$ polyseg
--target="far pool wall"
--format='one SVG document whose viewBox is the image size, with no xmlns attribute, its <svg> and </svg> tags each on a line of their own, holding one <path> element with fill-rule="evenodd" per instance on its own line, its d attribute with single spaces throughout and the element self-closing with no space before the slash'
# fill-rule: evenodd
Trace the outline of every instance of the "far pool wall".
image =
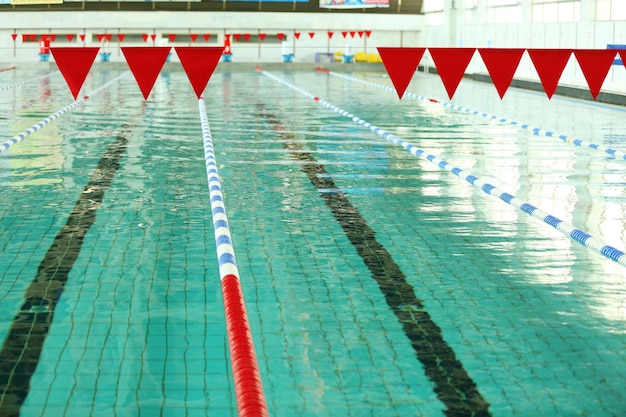
<svg viewBox="0 0 626 417">
<path fill-rule="evenodd" d="M 0 63 L 38 62 L 39 40 L 41 34 L 56 34 L 56 39 L 51 46 L 102 46 L 102 51 L 110 52 L 110 61 L 124 61 L 119 46 L 138 46 L 159 45 L 182 46 L 224 45 L 225 34 L 231 34 L 232 62 L 282 62 L 283 45 L 276 34 L 284 32 L 289 52 L 294 54 L 294 62 L 328 62 L 329 58 L 319 53 L 344 52 L 348 43 L 353 52 L 376 53 L 376 46 L 416 46 L 419 41 L 419 33 L 423 16 L 417 15 L 393 15 L 326 13 L 211 12 L 4 12 L 0 24 Z M 99 41 L 98 34 L 111 34 L 111 42 Z M 22 38 L 25 34 L 37 34 L 36 42 Z M 175 42 L 170 42 L 169 34 L 176 34 Z M 344 39 L 342 32 L 355 32 L 353 37 L 348 33 Z M 364 32 L 360 37 L 358 32 L 371 31 L 369 38 Z M 125 35 L 122 43 L 118 39 L 117 34 Z M 73 41 L 68 41 L 67 34 L 74 35 Z M 234 39 L 234 34 L 240 35 L 239 42 Z M 11 39 L 13 32 L 17 34 L 16 40 Z M 147 42 L 143 40 L 143 35 L 149 35 Z M 297 40 L 294 32 L 301 32 Z M 195 43 L 190 35 L 197 35 Z M 247 42 L 243 35 L 251 35 Z M 80 35 L 84 35 L 85 41 L 80 41 Z M 332 38 L 327 35 L 329 31 L 333 32 Z M 259 39 L 259 35 L 265 35 L 264 40 Z M 154 42 L 150 35 L 156 35 Z M 309 32 L 315 33 L 311 39 Z"/>
</svg>

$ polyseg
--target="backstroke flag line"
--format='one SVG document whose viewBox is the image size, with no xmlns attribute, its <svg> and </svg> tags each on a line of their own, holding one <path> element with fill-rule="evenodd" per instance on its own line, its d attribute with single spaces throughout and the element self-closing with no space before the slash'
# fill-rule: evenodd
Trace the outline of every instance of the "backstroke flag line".
<svg viewBox="0 0 626 417">
<path fill-rule="evenodd" d="M 502 48 L 468 48 L 378 47 L 378 52 L 398 96 L 402 98 L 427 49 L 448 95 L 452 99 L 477 49 L 501 100 L 510 86 L 523 55 L 526 50 L 549 100 L 556 91 L 561 77 L 573 54 L 584 76 L 592 99 L 597 99 L 604 82 L 619 56 L 626 69 L 626 50 L 612 49 L 544 49 Z M 147 100 L 156 80 L 172 49 L 168 47 L 120 47 L 145 100 Z M 222 55 L 226 53 L 224 47 L 174 47 L 195 94 L 200 99 Z M 53 47 L 51 52 L 75 100 L 98 53 L 99 47 Z"/>
</svg>

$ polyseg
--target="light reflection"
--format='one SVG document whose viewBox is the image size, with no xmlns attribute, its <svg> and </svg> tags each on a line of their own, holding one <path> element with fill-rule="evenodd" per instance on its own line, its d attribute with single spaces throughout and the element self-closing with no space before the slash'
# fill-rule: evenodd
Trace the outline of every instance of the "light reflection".
<svg viewBox="0 0 626 417">
<path fill-rule="evenodd" d="M 32 185 L 41 185 L 61 183 L 62 179 L 56 174 L 63 168 L 64 160 L 61 145 L 63 141 L 63 137 L 56 133 L 56 127 L 51 127 L 46 135 L 40 134 L 34 134 L 26 140 L 17 145 L 12 147 L 10 151 L 12 157 L 8 159 L 10 167 L 10 174 L 7 178 L 7 181 L 10 186 L 17 187 Z"/>
</svg>

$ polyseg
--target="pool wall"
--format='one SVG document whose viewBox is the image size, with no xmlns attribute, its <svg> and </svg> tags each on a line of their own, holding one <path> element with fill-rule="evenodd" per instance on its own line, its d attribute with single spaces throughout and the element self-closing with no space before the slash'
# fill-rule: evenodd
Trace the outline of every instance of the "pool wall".
<svg viewBox="0 0 626 417">
<path fill-rule="evenodd" d="M 53 46 L 100 46 L 112 53 L 109 60 L 123 62 L 123 56 L 120 51 L 119 46 L 147 46 L 168 44 L 173 46 L 202 45 L 224 45 L 225 34 L 242 35 L 252 35 L 249 39 L 230 37 L 234 62 L 282 62 L 283 45 L 276 35 L 281 32 L 294 55 L 294 62 L 330 62 L 330 56 L 322 54 L 344 51 L 349 43 L 353 52 L 363 51 L 369 53 L 376 52 L 375 47 L 388 44 L 397 45 L 401 44 L 412 45 L 418 43 L 421 16 L 401 15 L 388 15 L 383 19 L 373 14 L 365 15 L 339 14 L 335 15 L 303 13 L 192 12 L 147 13 L 143 12 L 71 12 L 69 21 L 66 12 L 5 12 L 3 17 L 8 16 L 11 26 L 7 27 L 0 22 L 0 62 L 36 62 L 38 58 L 40 34 L 57 34 Z M 112 42 L 104 43 L 98 39 L 98 34 L 112 34 Z M 35 41 L 23 40 L 22 34 L 38 34 Z M 145 42 L 141 35 L 156 35 L 154 42 L 150 37 Z M 116 34 L 125 34 L 124 40 L 120 43 Z M 169 34 L 177 34 L 174 43 L 169 40 Z M 67 40 L 66 33 L 75 35 L 71 42 Z M 354 36 L 347 33 L 345 39 L 341 31 L 352 31 Z M 14 33 L 18 34 L 15 43 L 10 36 Z M 195 42 L 190 38 L 191 33 L 198 36 Z M 300 32 L 299 39 L 295 39 L 295 31 Z M 265 34 L 264 40 L 259 40 L 259 34 Z M 79 39 L 82 34 L 86 37 L 84 42 Z M 204 35 L 211 35 L 205 42 Z M 363 31 L 370 32 L 368 37 Z"/>
</svg>

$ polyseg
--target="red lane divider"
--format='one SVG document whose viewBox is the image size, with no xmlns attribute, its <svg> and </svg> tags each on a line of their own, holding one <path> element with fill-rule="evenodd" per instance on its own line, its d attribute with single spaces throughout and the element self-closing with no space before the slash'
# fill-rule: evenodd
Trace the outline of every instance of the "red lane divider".
<svg viewBox="0 0 626 417">
<path fill-rule="evenodd" d="M 213 142 L 205 106 L 204 99 L 198 99 L 199 112 L 203 137 L 207 179 L 218 263 L 230 357 L 237 407 L 239 416 L 264 417 L 268 415 L 260 373 L 257 363 L 255 350 L 249 323 L 233 246 L 226 213 Z"/>
<path fill-rule="evenodd" d="M 266 405 L 260 373 L 258 369 L 256 356 L 245 307 L 245 303 L 239 278 L 233 274 L 224 276 L 221 281 L 228 334 L 229 348 L 232 357 L 231 362 L 239 417 L 264 417 L 269 415 Z"/>
</svg>

